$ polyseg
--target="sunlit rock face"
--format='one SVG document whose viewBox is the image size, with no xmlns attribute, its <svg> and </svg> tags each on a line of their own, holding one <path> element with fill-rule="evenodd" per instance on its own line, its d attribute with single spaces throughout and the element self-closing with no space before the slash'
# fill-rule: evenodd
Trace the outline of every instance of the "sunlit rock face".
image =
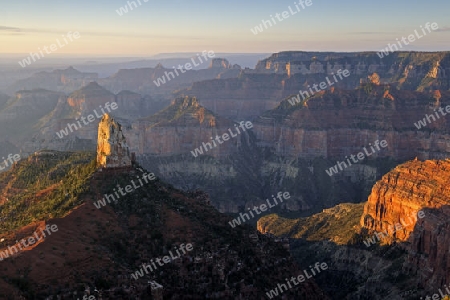
<svg viewBox="0 0 450 300">
<path fill-rule="evenodd" d="M 450 197 L 450 188 L 448 184 L 450 176 L 450 159 L 444 160 L 413 160 L 398 166 L 386 175 L 375 184 L 364 208 L 364 213 L 360 221 L 361 225 L 371 232 L 387 232 L 388 240 L 396 239 L 408 252 L 407 262 L 404 267 L 417 275 L 423 283 L 437 288 L 450 279 L 449 269 L 450 265 L 447 258 L 450 251 Z"/>
<path fill-rule="evenodd" d="M 122 132 L 121 125 L 107 114 L 105 114 L 102 118 L 99 124 L 98 133 L 97 156 L 97 162 L 99 166 L 106 168 L 124 167 L 131 166 L 131 161 L 129 148 L 126 142 L 126 140 Z"/>
</svg>

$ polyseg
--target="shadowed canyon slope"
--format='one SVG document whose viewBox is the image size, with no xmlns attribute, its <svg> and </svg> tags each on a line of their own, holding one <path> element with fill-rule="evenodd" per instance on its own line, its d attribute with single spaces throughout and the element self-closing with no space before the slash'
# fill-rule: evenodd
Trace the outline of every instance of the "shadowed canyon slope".
<svg viewBox="0 0 450 300">
<path fill-rule="evenodd" d="M 360 204 L 341 204 L 311 217 L 293 220 L 273 215 L 265 216 L 258 221 L 258 231 L 265 233 L 272 233 L 278 236 L 286 236 L 299 239 L 291 243 L 291 250 L 301 263 L 302 256 L 314 253 L 330 261 L 334 268 L 358 285 L 358 292 L 347 290 L 348 295 L 372 295 L 373 299 L 383 299 L 382 290 L 394 299 L 401 299 L 403 295 L 422 296 L 443 287 L 448 280 L 448 271 L 450 267 L 447 256 L 449 250 L 450 202 L 450 190 L 448 186 L 450 178 L 450 160 L 442 160 L 410 161 L 398 166 L 384 176 L 374 186 L 368 200 L 364 205 Z M 377 291 L 369 283 L 374 280 L 385 288 Z M 333 286 L 323 282 L 319 283 L 328 291 L 333 291 Z M 372 272 L 360 271 L 361 266 L 371 268 Z M 353 263 L 360 267 L 353 268 Z M 369 238 L 374 242 L 368 243 Z M 374 235 L 378 233 L 379 239 Z"/>
</svg>

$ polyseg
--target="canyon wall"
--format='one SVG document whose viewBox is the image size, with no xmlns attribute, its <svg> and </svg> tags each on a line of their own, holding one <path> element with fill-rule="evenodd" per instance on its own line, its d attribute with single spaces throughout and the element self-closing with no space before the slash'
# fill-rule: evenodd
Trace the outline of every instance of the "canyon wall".
<svg viewBox="0 0 450 300">
<path fill-rule="evenodd" d="M 308 217 L 295 219 L 274 214 L 266 215 L 259 219 L 257 225 L 260 232 L 274 235 L 279 238 L 290 238 L 290 250 L 301 265 L 312 256 L 322 258 L 330 264 L 335 272 L 330 277 L 319 282 L 322 289 L 340 299 L 425 299 L 425 295 L 435 294 L 440 289 L 444 291 L 444 285 L 450 281 L 450 263 L 448 256 L 450 249 L 450 189 L 449 185 L 450 171 L 450 160 L 430 160 L 422 161 L 415 159 L 399 165 L 383 176 L 373 187 L 367 202 L 356 204 L 343 203 Z M 341 281 L 352 282 L 351 287 L 343 288 L 335 283 Z"/>
<path fill-rule="evenodd" d="M 355 155 L 367 148 L 377 140 L 386 140 L 388 147 L 375 152 L 371 157 L 394 157 L 401 160 L 409 160 L 417 156 L 421 159 L 438 159 L 446 157 L 450 150 L 450 125 L 446 118 L 439 113 L 440 118 L 434 117 L 436 121 L 430 118 L 431 122 L 426 121 L 425 125 L 418 129 L 415 124 L 424 119 L 426 115 L 434 114 L 439 107 L 444 108 L 450 104 L 450 92 L 442 92 L 441 98 L 435 98 L 433 93 L 403 91 L 399 91 L 386 86 L 379 86 L 373 85 L 370 92 L 360 89 L 353 91 L 345 91 L 334 89 L 316 94 L 312 97 L 294 106 L 287 101 L 283 101 L 276 109 L 267 112 L 255 120 L 255 130 L 260 146 L 272 146 L 279 155 L 291 157 L 302 157 L 306 158 L 323 157 L 336 159 L 341 161 L 351 154 Z"/>
<path fill-rule="evenodd" d="M 196 96 L 201 100 L 201 104 L 213 112 L 235 120 L 242 118 L 255 118 L 265 111 L 276 107 L 279 102 L 302 91 L 307 91 L 314 85 L 329 81 L 327 88 L 333 87 L 339 89 L 352 90 L 368 84 L 376 78 L 377 84 L 389 84 L 397 89 L 422 91 L 445 90 L 450 89 L 450 52 L 425 53 L 405 52 L 390 53 L 388 57 L 381 58 L 374 52 L 342 53 L 320 52 L 298 52 L 292 51 L 277 53 L 259 62 L 254 69 L 247 68 L 242 70 L 237 78 L 222 80 L 214 79 L 194 83 L 190 88 L 179 91 L 177 95 L 183 95 Z M 335 81 L 333 74 L 345 69 L 351 74 L 343 79 L 337 76 Z"/>
<path fill-rule="evenodd" d="M 346 69 L 352 74 L 360 75 L 366 82 L 367 77 L 375 73 L 380 74 L 380 83 L 396 83 L 404 89 L 408 89 L 427 88 L 421 84 L 422 79 L 427 78 L 437 79 L 436 84 L 440 83 L 439 86 L 444 89 L 449 89 L 448 81 L 450 74 L 450 52 L 419 53 L 415 52 L 400 52 L 390 53 L 384 57 L 380 58 L 378 54 L 374 52 L 339 53 L 325 52 L 291 52 L 287 51 L 274 54 L 266 59 L 259 61 L 254 70 L 248 70 L 249 73 L 284 74 L 289 76 L 300 75 L 323 74 L 324 76 L 336 74 L 339 69 L 343 70 Z"/>
<path fill-rule="evenodd" d="M 410 273 L 417 274 L 421 286 L 440 288 L 450 280 L 450 262 L 448 255 L 450 248 L 450 188 L 449 184 L 450 172 L 450 160 L 430 160 L 424 161 L 414 160 L 398 166 L 375 184 L 364 208 L 364 213 L 360 222 L 370 233 L 387 231 L 389 237 L 384 241 L 390 243 L 395 238 L 399 245 L 408 251 L 408 259 L 402 267 Z"/>
</svg>

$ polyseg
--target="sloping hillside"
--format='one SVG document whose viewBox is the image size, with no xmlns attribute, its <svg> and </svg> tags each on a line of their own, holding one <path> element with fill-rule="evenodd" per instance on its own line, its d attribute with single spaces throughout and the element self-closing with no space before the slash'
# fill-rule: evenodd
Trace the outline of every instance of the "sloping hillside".
<svg viewBox="0 0 450 300">
<path fill-rule="evenodd" d="M 136 296 L 142 299 L 150 299 L 151 290 L 147 281 L 154 280 L 163 286 L 164 299 L 204 299 L 208 294 L 210 298 L 223 299 L 260 299 L 288 275 L 296 276 L 300 271 L 283 245 L 255 232 L 252 228 L 245 226 L 231 228 L 228 223 L 230 218 L 220 214 L 210 205 L 208 196 L 201 192 L 181 192 L 156 179 L 142 185 L 130 192 L 103 206 L 98 203 L 106 194 L 110 195 L 141 177 L 144 170 L 138 167 L 98 170 L 93 173 L 95 164 L 88 161 L 89 154 L 50 152 L 40 153 L 20 162 L 14 169 L 2 175 L 3 189 L 9 200 L 0 207 L 5 217 L 13 218 L 3 226 L 11 230 L 2 232 L 3 241 L 0 247 L 0 252 L 5 251 L 18 239 L 29 238 L 36 231 L 55 224 L 58 230 L 31 247 L 24 249 L 0 262 L 0 295 L 6 299 L 42 299 L 51 295 L 73 296 L 75 292 L 97 289 L 104 299 L 128 299 Z M 326 299 L 311 279 L 302 285 L 283 293 L 289 297 L 308 299 Z M 193 249 L 172 262 L 167 263 L 147 275 L 142 268 L 153 259 L 160 258 L 180 250 L 181 244 L 191 244 Z"/>
</svg>

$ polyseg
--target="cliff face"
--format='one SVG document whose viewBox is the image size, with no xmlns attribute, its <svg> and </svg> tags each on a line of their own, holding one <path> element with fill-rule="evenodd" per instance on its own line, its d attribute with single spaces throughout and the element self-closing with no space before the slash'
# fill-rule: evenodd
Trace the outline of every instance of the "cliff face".
<svg viewBox="0 0 450 300">
<path fill-rule="evenodd" d="M 375 154 L 380 157 L 390 156 L 402 160 L 409 160 L 417 156 L 421 159 L 442 158 L 447 156 L 450 150 L 450 127 L 446 118 L 442 116 L 435 121 L 427 122 L 419 131 L 415 124 L 423 120 L 426 114 L 432 115 L 436 109 L 450 104 L 450 92 L 442 92 L 438 101 L 432 93 L 401 91 L 393 89 L 388 86 L 378 86 L 372 85 L 370 91 L 361 88 L 354 91 L 345 91 L 334 89 L 316 94 L 302 103 L 292 106 L 288 100 L 284 101 L 275 109 L 264 114 L 255 121 L 255 129 L 260 145 L 274 147 L 280 155 L 291 157 L 299 157 L 311 158 L 321 156 L 343 160 L 346 155 L 356 154 L 377 140 L 386 140 L 388 146 Z"/>
<path fill-rule="evenodd" d="M 324 74 L 292 74 L 249 74 L 243 71 L 238 79 L 219 79 L 196 83 L 192 88 L 183 92 L 202 95 L 207 98 L 180 97 L 169 107 L 154 116 L 143 118 L 149 106 L 147 99 L 129 91 L 119 93 L 115 98 L 119 107 L 114 113 L 114 117 L 130 117 L 130 121 L 120 121 L 132 152 L 136 152 L 139 161 L 159 170 L 159 176 L 182 188 L 201 188 L 211 193 L 214 205 L 222 211 L 239 212 L 241 204 L 247 207 L 288 185 L 297 198 L 283 207 L 293 211 L 334 206 L 345 198 L 347 202 L 359 202 L 368 196 L 373 183 L 388 170 L 379 167 L 372 161 L 357 164 L 330 178 L 324 171 L 351 154 L 356 154 L 376 140 L 386 140 L 388 146 L 370 157 L 404 161 L 418 157 L 422 159 L 439 159 L 447 156 L 450 150 L 448 119 L 443 117 L 418 129 L 413 125 L 436 109 L 450 104 L 450 92 L 397 90 L 395 86 L 383 85 L 382 76 L 370 76 L 371 83 L 350 91 L 333 88 L 316 94 L 307 101 L 293 106 L 287 100 L 279 101 L 291 97 L 307 84 L 324 81 Z M 83 145 L 81 149 L 96 148 L 97 121 L 72 133 L 67 138 L 59 139 L 55 134 L 77 119 L 87 107 L 96 108 L 115 96 L 98 85 L 92 84 L 71 95 L 72 102 L 61 99 L 43 129 L 43 134 L 26 144 L 30 153 L 43 148 L 70 150 L 75 146 Z M 234 123 L 214 113 L 212 107 L 235 120 L 246 120 L 250 116 L 257 116 L 254 126 L 249 132 L 232 139 L 195 158 L 190 152 L 234 127 Z M 160 66 L 152 70 L 121 70 L 114 79 L 119 83 L 134 84 L 139 89 L 141 83 L 149 84 L 147 74 L 160 75 L 169 70 Z M 354 86 L 365 74 L 349 76 L 342 84 Z M 299 187 L 298 182 L 307 182 L 309 186 Z M 439 72 L 430 72 L 439 77 Z M 261 112 L 273 107 L 271 111 Z"/>
<path fill-rule="evenodd" d="M 450 171 L 450 159 L 437 161 L 433 160 L 423 161 L 414 160 L 398 166 L 376 183 L 364 209 L 364 213 L 361 219 L 361 224 L 371 232 L 382 232 L 387 231 L 389 238 L 385 239 L 389 242 L 395 237 L 408 252 L 408 263 L 403 266 L 412 273 L 416 272 L 425 286 L 439 288 L 450 280 L 450 262 L 447 257 L 450 250 L 450 189 L 449 185 Z M 416 216 L 421 209 L 422 215 Z"/>
<path fill-rule="evenodd" d="M 118 107 L 114 112 L 115 115 L 132 119 L 142 117 L 155 112 L 152 107 L 151 99 L 148 97 L 143 97 L 139 94 L 128 91 L 122 91 L 116 95 L 115 95 L 100 85 L 96 82 L 92 82 L 82 88 L 72 93 L 67 97 L 67 101 L 61 105 L 60 114 L 56 116 L 60 118 L 62 117 L 66 118 L 84 116 L 94 113 L 94 110 L 101 115 L 102 113 L 101 109 L 103 108 L 107 114 L 108 111 L 105 108 L 105 104 L 115 102 L 117 103 Z"/>
<path fill-rule="evenodd" d="M 417 299 L 421 296 L 437 293 L 450 279 L 448 254 L 450 250 L 450 159 L 444 160 L 410 161 L 398 166 L 386 174 L 374 186 L 367 202 L 358 204 L 340 204 L 330 209 L 325 209 L 320 213 L 304 218 L 294 219 L 281 217 L 275 214 L 265 216 L 258 220 L 258 230 L 263 233 L 269 233 L 277 236 L 291 238 L 291 251 L 300 263 L 312 257 L 324 257 L 333 267 L 336 273 L 327 280 L 319 282 L 320 286 L 338 299 L 413 299 Z M 376 242 L 375 233 L 380 237 L 381 242 L 378 246 L 368 243 L 367 237 Z M 353 284 L 336 287 L 335 283 L 340 280 Z"/>
<path fill-rule="evenodd" d="M 232 67 L 227 59 L 219 58 L 213 58 L 210 63 L 209 66 L 209 68 L 217 68 L 228 69 Z"/>
<path fill-rule="evenodd" d="M 448 79 L 450 72 L 450 52 L 421 53 L 409 52 L 400 52 L 390 53 L 388 57 L 380 58 L 377 53 L 373 52 L 346 53 L 316 52 L 281 52 L 272 55 L 272 56 L 259 62 L 255 68 L 251 73 L 280 74 L 305 76 L 309 76 L 317 74 L 322 74 L 323 76 L 335 74 L 340 69 L 347 69 L 352 74 L 360 76 L 363 82 L 367 81 L 367 77 L 375 73 L 379 74 L 381 83 L 394 83 L 403 89 L 422 90 L 431 87 L 446 89 L 450 88 Z M 429 83 L 424 83 L 423 79 L 428 79 Z"/>
<path fill-rule="evenodd" d="M 370 91 L 363 89 L 352 91 L 345 91 L 334 89 L 316 94 L 305 103 L 292 106 L 288 100 L 283 101 L 278 107 L 265 113 L 254 122 L 259 145 L 273 148 L 277 154 L 287 157 L 302 157 L 307 159 L 318 157 L 343 159 L 346 155 L 358 153 L 365 147 L 377 140 L 386 140 L 389 146 L 375 154 L 381 157 L 392 157 L 402 160 L 412 159 L 417 156 L 421 159 L 444 158 L 450 150 L 449 125 L 444 117 L 427 124 L 418 130 L 415 124 L 423 120 L 426 114 L 432 115 L 437 108 L 450 104 L 450 92 L 437 93 L 401 91 L 385 86 L 372 85 Z M 131 122 L 127 130 L 131 129 L 135 133 L 130 133 L 130 144 L 137 153 L 145 154 L 178 154 L 188 152 L 209 141 L 211 137 L 226 131 L 232 123 L 216 116 L 196 104 L 183 107 L 177 101 L 174 106 L 158 114 L 156 119 L 146 118 Z M 75 122 L 75 118 L 93 111 L 108 102 L 117 101 L 119 108 L 113 114 L 123 117 L 135 117 L 143 114 L 148 108 L 148 103 L 137 94 L 130 92 L 122 92 L 115 96 L 96 84 L 92 83 L 68 97 L 67 103 L 59 103 L 53 114 L 52 119 L 64 118 L 53 122 L 52 133 L 61 130 L 70 122 Z M 216 106 L 233 114 L 238 111 L 244 114 L 251 111 L 257 115 L 256 105 L 261 110 L 265 109 L 260 98 L 264 90 L 253 87 L 255 100 L 242 100 L 210 102 L 211 106 Z M 229 142 L 212 150 L 211 155 L 227 155 L 237 144 Z M 84 127 L 75 134 L 81 139 L 95 139 L 96 131 L 90 127 Z M 236 93 L 241 93 L 244 99 L 246 90 L 245 86 L 238 86 L 231 98 L 236 98 Z M 211 93 L 211 98 L 221 87 L 217 86 Z M 219 85 L 226 84 L 228 80 L 218 80 Z"/>
<path fill-rule="evenodd" d="M 377 84 L 391 84 L 395 89 L 408 90 L 429 91 L 437 89 L 446 90 L 450 88 L 450 52 L 424 53 L 402 52 L 391 53 L 388 58 L 381 59 L 375 52 L 346 53 L 308 52 L 282 52 L 275 54 L 259 62 L 254 69 L 245 69 L 241 71 L 238 77 L 222 80 L 209 80 L 194 83 L 192 87 L 181 91 L 179 95 L 197 96 L 201 101 L 202 105 L 214 112 L 233 119 L 240 118 L 252 118 L 267 110 L 275 108 L 280 101 L 287 97 L 297 94 L 300 90 L 307 91 L 309 86 L 326 81 L 327 76 L 334 88 L 352 90 L 370 82 L 376 77 Z M 345 68 L 351 75 L 334 83 L 333 75 Z"/>
<path fill-rule="evenodd" d="M 261 142 L 255 138 L 260 134 L 253 128 L 211 149 L 206 143 L 211 143 L 211 138 L 234 130 L 235 123 L 214 114 L 200 105 L 195 97 L 182 97 L 174 100 L 172 105 L 155 115 L 133 121 L 119 120 L 131 151 L 136 153 L 138 161 L 144 166 L 155 171 L 158 176 L 183 189 L 192 189 L 199 188 L 211 194 L 215 206 L 222 212 L 239 212 L 243 204 L 247 209 L 258 203 L 269 195 L 287 187 L 294 196 L 292 200 L 279 207 L 291 211 L 318 209 L 335 205 L 344 197 L 350 202 L 359 201 L 367 196 L 373 183 L 383 170 L 376 166 L 356 165 L 342 172 L 342 177 L 347 183 L 343 185 L 329 177 L 324 171 L 336 162 L 327 161 L 326 157 L 319 158 L 321 152 L 313 153 L 315 161 L 305 158 L 299 159 L 290 153 L 277 152 L 283 144 L 292 142 L 287 135 L 279 135 L 278 140 Z M 26 146 L 31 151 L 44 148 L 63 150 L 80 149 L 95 149 L 97 142 L 96 123 L 85 126 L 62 139 L 56 138 L 55 131 L 63 129 L 69 123 L 74 123 L 74 119 L 64 118 L 45 128 L 44 138 L 37 138 Z M 131 92 L 121 92 L 116 97 L 118 103 L 138 103 L 139 96 Z M 68 106 L 63 101 L 53 115 L 64 115 Z M 272 127 L 265 127 L 261 124 L 257 127 L 268 137 L 267 132 L 275 132 Z M 346 146 L 344 141 L 330 141 L 337 148 Z M 114 116 L 123 113 L 123 107 L 119 104 Z M 198 158 L 191 154 L 197 148 L 202 148 L 203 154 L 197 152 Z M 306 132 L 305 137 L 312 134 L 305 129 L 294 128 L 289 130 L 302 130 Z M 353 190 L 353 184 L 359 185 L 358 190 Z M 88 96 L 84 102 L 90 101 Z M 341 129 L 344 133 L 349 129 Z M 307 145 L 314 147 L 313 143 Z M 203 146 L 204 142 L 208 151 Z"/>
<path fill-rule="evenodd" d="M 144 98 L 139 94 L 128 91 L 122 91 L 116 95 L 116 101 L 118 105 L 121 109 L 117 112 L 123 117 L 127 117 L 131 119 L 137 118 L 143 116 L 147 112 L 151 113 L 153 110 L 151 106 L 151 99 L 147 98 Z"/>
<path fill-rule="evenodd" d="M 107 114 L 105 114 L 102 118 L 99 124 L 98 129 L 97 162 L 99 166 L 106 168 L 124 167 L 131 166 L 131 161 L 130 152 L 121 128 L 121 125 L 118 123 Z"/>
<path fill-rule="evenodd" d="M 422 159 L 445 157 L 450 150 L 447 122 L 445 118 L 432 122 L 419 130 L 413 125 L 424 118 L 425 113 L 432 114 L 436 106 L 444 107 L 450 103 L 450 92 L 441 92 L 439 98 L 437 93 L 401 91 L 384 86 L 373 85 L 371 92 L 361 89 L 354 91 L 331 90 L 315 95 L 304 104 L 292 106 L 286 99 L 275 109 L 266 113 L 255 121 L 252 129 L 206 152 L 202 143 L 211 143 L 211 137 L 225 133 L 234 128 L 234 122 L 220 117 L 205 108 L 193 97 L 180 97 L 173 101 L 172 105 L 155 115 L 134 121 L 120 120 L 130 151 L 136 153 L 138 161 L 149 168 L 157 170 L 158 176 L 183 189 L 201 188 L 211 194 L 215 206 L 223 212 L 239 212 L 241 204 L 248 208 L 270 194 L 288 186 L 292 194 L 296 193 L 295 199 L 282 207 L 294 211 L 330 207 L 342 201 L 359 202 L 368 196 L 373 183 L 390 168 L 381 168 L 373 161 L 356 164 L 333 177 L 329 177 L 324 171 L 351 154 L 356 154 L 376 140 L 386 140 L 389 146 L 377 152 L 369 158 L 404 160 L 412 159 L 417 156 Z M 27 145 L 31 152 L 44 148 L 67 150 L 83 145 L 82 149 L 95 149 L 97 136 L 96 123 L 85 126 L 61 140 L 54 134 L 76 120 L 71 118 L 58 119 L 45 128 L 44 138 L 38 137 Z M 114 98 L 121 103 L 113 116 L 129 115 L 140 109 L 139 95 L 131 92 L 121 92 Z M 71 108 L 62 100 L 54 116 L 70 116 Z M 198 158 L 191 154 L 197 148 L 203 148 L 203 154 L 198 153 Z M 94 101 L 104 96 L 93 96 Z M 84 102 L 92 101 L 88 96 Z M 306 186 L 299 186 L 300 180 Z"/>
</svg>

